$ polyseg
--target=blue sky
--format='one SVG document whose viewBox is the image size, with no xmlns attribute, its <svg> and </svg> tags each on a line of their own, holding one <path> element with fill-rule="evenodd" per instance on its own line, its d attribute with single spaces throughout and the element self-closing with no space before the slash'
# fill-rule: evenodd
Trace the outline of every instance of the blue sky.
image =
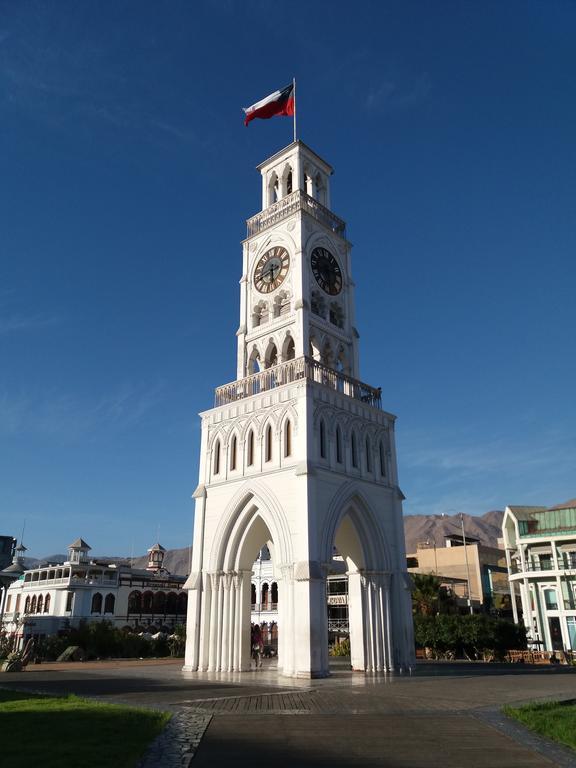
<svg viewBox="0 0 576 768">
<path fill-rule="evenodd" d="M 335 167 L 331 206 L 347 223 L 353 248 L 363 380 L 383 389 L 384 408 L 396 413 L 400 477 L 406 513 L 483 512 L 512 503 L 554 504 L 576 495 L 575 338 L 576 172 L 576 4 L 567 2 L 225 2 L 145 2 L 141 0 L 37 2 L 2 0 L 0 12 L 0 533 L 19 536 L 25 518 L 27 547 L 37 556 L 58 552 L 80 535 L 100 554 L 141 554 L 158 536 L 166 548 L 190 544 L 193 509 L 190 497 L 198 481 L 199 412 L 212 405 L 213 388 L 234 378 L 243 221 L 259 209 L 260 181 L 254 166 L 291 141 L 291 120 L 256 121 L 244 129 L 241 109 L 297 77 L 300 137 Z M 220 292 L 218 307 L 208 301 L 207 286 Z"/>
</svg>

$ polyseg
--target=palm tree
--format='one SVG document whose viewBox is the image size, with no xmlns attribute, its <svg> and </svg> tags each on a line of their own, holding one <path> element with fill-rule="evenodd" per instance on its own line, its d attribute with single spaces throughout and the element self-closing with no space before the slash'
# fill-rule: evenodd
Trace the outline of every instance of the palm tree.
<svg viewBox="0 0 576 768">
<path fill-rule="evenodd" d="M 414 613 L 419 613 L 423 615 L 433 615 L 437 613 L 441 596 L 441 587 L 440 580 L 435 576 L 431 574 L 412 573 L 413 586 L 412 599 Z"/>
</svg>

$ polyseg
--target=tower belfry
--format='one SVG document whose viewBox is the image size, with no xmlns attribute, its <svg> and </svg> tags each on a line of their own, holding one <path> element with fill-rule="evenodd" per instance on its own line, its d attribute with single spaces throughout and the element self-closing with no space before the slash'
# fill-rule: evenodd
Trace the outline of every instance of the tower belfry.
<svg viewBox="0 0 576 768">
<path fill-rule="evenodd" d="M 296 141 L 261 164 L 263 210 L 248 220 L 243 250 L 236 380 L 216 388 L 214 409 L 203 412 L 199 486 L 196 490 L 192 572 L 188 580 L 189 602 L 185 670 L 242 671 L 250 664 L 250 570 L 263 544 L 269 547 L 278 584 L 279 670 L 288 675 L 310 677 L 328 675 L 326 577 L 336 550 L 346 561 L 349 587 L 349 613 L 352 667 L 367 671 L 390 670 L 411 665 L 413 657 L 411 606 L 406 571 L 403 522 L 395 456 L 394 417 L 381 409 L 381 390 L 360 382 L 350 244 L 347 240 L 345 222 L 330 211 L 331 167 L 301 141 Z"/>
</svg>

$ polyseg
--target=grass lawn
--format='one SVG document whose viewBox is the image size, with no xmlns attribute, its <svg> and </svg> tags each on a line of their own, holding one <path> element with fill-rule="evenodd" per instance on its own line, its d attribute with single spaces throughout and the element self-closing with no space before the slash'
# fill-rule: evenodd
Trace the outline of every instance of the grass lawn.
<svg viewBox="0 0 576 768">
<path fill-rule="evenodd" d="M 530 729 L 543 736 L 576 749 L 576 703 L 546 702 L 544 703 L 535 703 L 517 708 L 507 706 L 503 708 L 505 714 L 517 720 Z"/>
<path fill-rule="evenodd" d="M 24 692 L 0 690 L 0 739 L 3 765 L 37 765 L 43 768 L 64 768 L 81 766 L 85 768 L 133 768 L 149 744 L 161 731 L 172 715 L 167 713 L 101 703 L 79 698 L 75 696 L 61 697 L 38 696 Z"/>
</svg>

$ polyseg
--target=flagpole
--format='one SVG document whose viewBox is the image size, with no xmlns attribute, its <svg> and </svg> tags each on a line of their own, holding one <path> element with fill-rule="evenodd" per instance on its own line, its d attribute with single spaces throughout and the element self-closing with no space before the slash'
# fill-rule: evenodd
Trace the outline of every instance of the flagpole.
<svg viewBox="0 0 576 768">
<path fill-rule="evenodd" d="M 293 77 L 293 93 L 294 103 L 293 128 L 294 142 L 298 141 L 297 140 L 297 135 L 296 112 L 296 81 Z"/>
</svg>

